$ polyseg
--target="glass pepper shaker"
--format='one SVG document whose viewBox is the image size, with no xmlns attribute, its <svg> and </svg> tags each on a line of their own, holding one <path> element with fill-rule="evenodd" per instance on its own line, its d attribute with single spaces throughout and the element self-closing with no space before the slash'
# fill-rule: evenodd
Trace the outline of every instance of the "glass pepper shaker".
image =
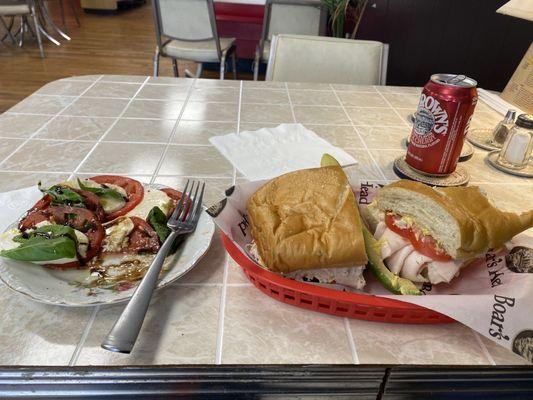
<svg viewBox="0 0 533 400">
<path fill-rule="evenodd" d="M 517 119 L 515 125 L 509 132 L 500 152 L 497 162 L 503 166 L 513 169 L 522 169 L 526 167 L 532 154 L 533 146 L 533 114 L 520 114 Z"/>
<path fill-rule="evenodd" d="M 498 123 L 498 124 L 494 129 L 492 133 L 492 138 L 491 142 L 494 146 L 501 147 L 505 141 L 510 130 L 513 126 L 516 114 L 516 111 L 512 109 L 509 109 L 506 114 L 503 120 Z"/>
</svg>

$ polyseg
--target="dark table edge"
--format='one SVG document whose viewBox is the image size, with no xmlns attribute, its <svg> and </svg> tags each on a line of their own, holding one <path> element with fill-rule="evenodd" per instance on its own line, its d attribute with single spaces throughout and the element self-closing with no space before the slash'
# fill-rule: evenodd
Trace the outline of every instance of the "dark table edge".
<svg viewBox="0 0 533 400">
<path fill-rule="evenodd" d="M 191 399 L 304 399 L 310 396 L 314 399 L 422 399 L 477 398 L 482 399 L 503 398 L 524 399 L 533 398 L 533 366 L 451 366 L 413 365 L 406 366 L 388 365 L 209 365 L 168 366 L 136 366 L 104 367 L 87 366 L 69 367 L 26 367 L 0 366 L 0 399 L 53 398 L 136 399 L 184 398 Z"/>
</svg>

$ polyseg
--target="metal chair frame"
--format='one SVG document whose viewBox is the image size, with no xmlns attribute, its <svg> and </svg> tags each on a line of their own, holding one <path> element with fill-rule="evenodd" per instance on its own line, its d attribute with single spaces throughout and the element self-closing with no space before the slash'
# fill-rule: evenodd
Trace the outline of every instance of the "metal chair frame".
<svg viewBox="0 0 533 400">
<path fill-rule="evenodd" d="M 26 0 L 29 7 L 29 13 L 9 15 L 0 15 L 1 24 L 6 31 L 7 36 L 9 36 L 14 45 L 16 42 L 15 37 L 18 33 L 14 35 L 12 34 L 11 29 L 13 25 L 13 19 L 8 27 L 2 17 L 5 16 L 13 16 L 11 17 L 20 16 L 21 18 L 21 25 L 19 29 L 21 35 L 19 45 L 20 48 L 23 44 L 26 30 L 29 30 L 31 34 L 35 36 L 37 39 L 38 44 L 41 58 L 45 58 L 45 55 L 41 37 L 41 33 L 43 30 L 40 24 L 39 17 L 36 12 L 34 0 Z M 28 15 L 32 17 L 33 22 L 34 26 L 34 31 L 31 27 L 27 19 Z M 5 35 L 1 40 L 5 39 Z"/>
<path fill-rule="evenodd" d="M 314 0 L 267 0 L 265 6 L 263 24 L 261 38 L 259 43 L 256 48 L 255 58 L 253 64 L 253 79 L 257 82 L 258 76 L 259 66 L 262 60 L 265 41 L 268 40 L 269 31 L 272 9 L 273 4 L 299 5 L 306 6 L 315 6 L 321 10 L 319 26 L 318 36 L 322 36 L 326 34 L 327 18 L 327 14 L 325 6 L 321 2 Z M 283 32 L 289 34 L 291 32 Z"/>
<path fill-rule="evenodd" d="M 383 42 L 382 55 L 380 69 L 380 73 L 378 85 L 386 85 L 387 74 L 388 66 L 389 44 Z M 274 64 L 277 45 L 278 40 L 278 36 L 276 35 L 272 37 L 272 42 L 270 52 L 268 68 L 267 68 L 265 80 L 268 81 L 272 81 L 273 70 L 272 69 Z"/>
<path fill-rule="evenodd" d="M 157 77 L 159 72 L 159 60 L 160 56 L 171 58 L 173 68 L 174 76 L 179 77 L 177 58 L 167 54 L 163 50 L 164 46 L 173 40 L 192 42 L 200 42 L 208 40 L 214 40 L 216 45 L 217 53 L 220 64 L 220 80 L 224 79 L 226 56 L 231 55 L 233 75 L 233 79 L 237 79 L 236 72 L 236 49 L 234 44 L 224 53 L 221 48 L 216 21 L 213 0 L 205 0 L 207 4 L 212 35 L 211 37 L 199 39 L 184 39 L 167 35 L 162 32 L 161 21 L 161 13 L 159 0 L 152 0 L 153 14 L 156 33 L 156 37 L 157 47 L 156 47 L 153 61 L 154 71 L 154 76 Z M 199 61 L 195 77 L 200 77 L 203 70 L 203 64 Z M 186 71 L 186 75 L 190 77 L 193 75 Z M 162 36 L 169 38 L 163 42 Z"/>
</svg>

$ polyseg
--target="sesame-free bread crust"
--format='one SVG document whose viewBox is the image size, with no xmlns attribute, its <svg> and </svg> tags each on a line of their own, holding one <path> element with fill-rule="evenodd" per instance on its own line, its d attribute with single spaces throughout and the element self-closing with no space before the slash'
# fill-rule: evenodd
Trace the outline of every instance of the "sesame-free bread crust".
<svg viewBox="0 0 533 400">
<path fill-rule="evenodd" d="M 271 180 L 255 192 L 248 201 L 247 209 L 252 236 L 256 242 L 259 254 L 269 270 L 285 273 L 303 269 L 334 268 L 366 265 L 367 260 L 360 218 L 355 198 L 345 174 L 340 167 L 333 166 L 292 172 Z"/>
</svg>

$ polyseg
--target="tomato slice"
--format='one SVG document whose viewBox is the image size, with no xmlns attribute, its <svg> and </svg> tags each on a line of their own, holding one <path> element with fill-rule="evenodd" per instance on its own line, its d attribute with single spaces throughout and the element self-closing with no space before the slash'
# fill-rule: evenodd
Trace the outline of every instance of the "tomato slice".
<svg viewBox="0 0 533 400">
<path fill-rule="evenodd" d="M 45 195 L 27 212 L 25 217 L 22 218 L 19 224 L 19 229 L 22 230 L 28 229 L 34 227 L 37 223 L 48 220 L 47 214 L 42 212 L 51 207 L 51 203 L 52 199 L 50 195 Z M 104 211 L 98 196 L 90 192 L 72 188 L 68 188 L 81 195 L 84 204 L 89 210 L 93 211 L 96 217 L 99 221 L 103 221 L 105 216 Z"/>
<path fill-rule="evenodd" d="M 141 183 L 136 180 L 127 177 L 111 175 L 102 175 L 89 178 L 91 180 L 100 184 L 113 184 L 121 187 L 127 192 L 127 197 L 125 205 L 121 209 L 105 215 L 105 220 L 108 221 L 115 219 L 126 214 L 133 209 L 142 201 L 144 194 L 144 189 Z"/>
<path fill-rule="evenodd" d="M 171 215 L 180 200 L 182 196 L 182 193 L 174 189 L 170 188 L 164 188 L 159 190 L 163 191 L 165 193 L 172 199 L 173 203 L 173 207 L 170 213 Z M 191 205 L 191 201 L 190 200 L 186 198 L 185 200 L 186 206 L 187 207 L 186 212 L 188 212 Z"/>
<path fill-rule="evenodd" d="M 37 210 L 25 218 L 25 229 L 33 228 L 38 223 L 46 220 L 59 225 L 67 225 L 82 232 L 88 237 L 89 244 L 85 258 L 79 257 L 81 261 L 75 261 L 64 264 L 47 264 L 46 266 L 53 268 L 62 269 L 78 268 L 97 255 L 100 251 L 105 233 L 103 226 L 95 214 L 91 211 L 85 208 L 62 205 L 57 206 L 51 206 L 45 209 Z"/>
<path fill-rule="evenodd" d="M 401 236 L 409 240 L 415 249 L 416 251 L 437 261 L 449 261 L 453 259 L 444 251 L 440 248 L 435 240 L 430 235 L 425 235 L 421 232 L 418 232 L 411 228 L 404 228 L 400 227 L 395 224 L 396 220 L 400 219 L 401 217 L 392 213 L 386 213 L 385 219 L 385 223 L 389 229 Z"/>
<path fill-rule="evenodd" d="M 142 252 L 149 252 L 156 253 L 160 248 L 158 236 L 156 232 L 149 223 L 141 218 L 132 216 L 134 217 L 130 217 L 134 225 L 134 228 L 129 236 L 129 244 L 126 250 L 129 252 L 137 253 Z"/>
</svg>

